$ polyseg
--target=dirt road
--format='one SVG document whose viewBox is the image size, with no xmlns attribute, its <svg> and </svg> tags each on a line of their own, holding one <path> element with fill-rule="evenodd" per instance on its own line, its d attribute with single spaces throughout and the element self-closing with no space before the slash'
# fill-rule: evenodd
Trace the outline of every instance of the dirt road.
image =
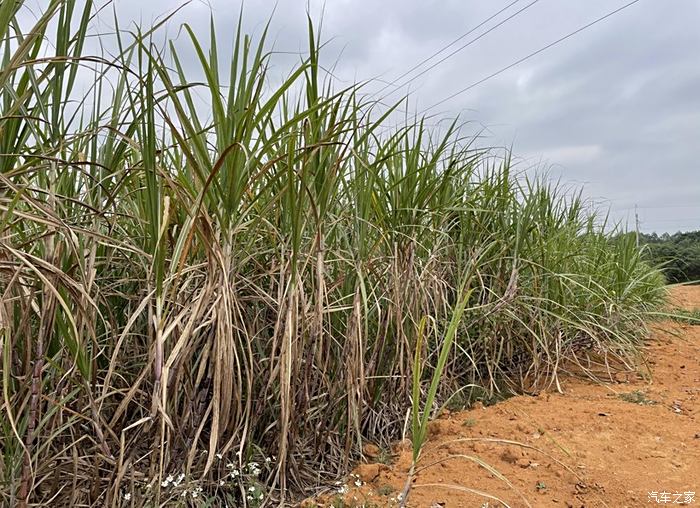
<svg viewBox="0 0 700 508">
<path fill-rule="evenodd" d="M 651 381 L 635 374 L 617 376 L 617 382 L 603 384 L 577 379 L 565 379 L 562 393 L 543 393 L 535 397 L 517 396 L 495 405 L 447 415 L 434 421 L 407 504 L 412 507 L 502 507 L 501 501 L 512 507 L 635 507 L 661 505 L 700 506 L 700 327 L 666 322 L 647 348 L 646 357 L 653 376 Z M 404 448 L 387 464 L 364 464 L 355 471 L 367 482 L 359 489 L 350 481 L 351 488 L 344 498 L 349 506 L 397 506 L 396 497 L 403 487 L 410 462 L 410 451 Z M 674 289 L 673 296 L 676 304 L 689 309 L 700 308 L 700 286 Z"/>
</svg>

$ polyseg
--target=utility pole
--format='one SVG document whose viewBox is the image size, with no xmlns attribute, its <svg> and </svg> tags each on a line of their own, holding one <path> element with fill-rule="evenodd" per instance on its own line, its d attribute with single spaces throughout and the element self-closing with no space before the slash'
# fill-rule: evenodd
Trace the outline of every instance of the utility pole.
<svg viewBox="0 0 700 508">
<path fill-rule="evenodd" d="M 638 207 L 636 203 L 635 206 L 635 222 L 636 240 L 636 244 L 637 250 L 639 247 L 639 222 Z"/>
</svg>

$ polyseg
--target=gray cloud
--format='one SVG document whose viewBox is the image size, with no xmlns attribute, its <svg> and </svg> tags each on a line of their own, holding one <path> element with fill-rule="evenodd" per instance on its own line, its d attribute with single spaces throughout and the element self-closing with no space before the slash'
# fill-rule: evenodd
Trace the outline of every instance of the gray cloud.
<svg viewBox="0 0 700 508">
<path fill-rule="evenodd" d="M 644 230 L 671 231 L 700 228 L 700 183 L 697 152 L 700 140 L 700 4 L 696 0 L 644 0 L 565 42 L 431 110 L 439 115 L 456 116 L 488 126 L 490 136 L 483 144 L 511 146 L 529 162 L 543 160 L 565 182 L 586 183 L 585 195 L 611 206 L 613 219 L 626 220 L 637 203 Z M 324 61 L 345 84 L 375 77 L 390 81 L 509 3 L 480 1 L 358 0 L 279 0 L 269 34 L 278 51 L 303 52 L 306 46 L 306 8 L 317 21 L 323 9 Z M 411 83 L 412 103 L 419 111 L 617 7 L 625 1 L 593 0 L 570 2 L 543 0 Z M 178 5 L 171 0 L 116 0 L 121 23 L 140 18 L 146 22 Z M 219 46 L 225 48 L 236 22 L 240 4 L 227 0 L 211 0 L 211 8 L 220 37 Z M 193 2 L 183 9 L 168 29 L 171 36 L 177 33 L 179 23 L 186 21 L 206 37 L 211 9 L 203 2 Z M 275 7 L 274 3 L 260 0 L 245 2 L 245 28 L 259 33 Z M 272 70 L 283 73 L 294 55 L 277 55 Z M 506 13 L 463 40 L 462 44 L 505 17 Z M 383 83 L 376 81 L 367 86 L 369 91 L 381 89 Z M 508 14 L 530 3 L 524 0 L 513 6 Z M 398 100 L 407 87 L 388 98 Z M 192 58 L 187 67 L 193 71 L 197 68 Z"/>
</svg>

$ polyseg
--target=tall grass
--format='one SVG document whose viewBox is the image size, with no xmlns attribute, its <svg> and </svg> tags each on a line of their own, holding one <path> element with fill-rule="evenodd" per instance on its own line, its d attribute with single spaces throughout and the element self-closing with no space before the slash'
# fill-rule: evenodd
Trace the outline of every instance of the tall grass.
<svg viewBox="0 0 700 508">
<path fill-rule="evenodd" d="M 205 82 L 189 77 L 174 45 L 162 51 L 150 42 L 159 27 L 143 32 L 121 29 L 99 40 L 118 49 L 94 55 L 85 49 L 95 8 L 90 1 L 52 0 L 33 27 L 22 26 L 24 2 L 2 2 L 0 9 L 0 295 L 3 417 L 0 421 L 0 505 L 154 505 L 180 502 L 257 506 L 262 500 L 285 500 L 345 471 L 360 454 L 362 439 L 386 441 L 400 437 L 411 402 L 424 404 L 422 423 L 437 404 L 468 383 L 492 390 L 551 385 L 565 364 L 611 358 L 632 362 L 645 334 L 644 316 L 662 300 L 662 277 L 643 263 L 631 239 L 607 235 L 580 199 L 545 180 L 514 175 L 509 160 L 472 148 L 455 127 L 432 132 L 420 119 L 392 129 L 388 111 L 365 99 L 356 86 L 337 90 L 319 66 L 318 38 L 309 24 L 309 52 L 278 86 L 267 76 L 270 57 L 265 30 L 259 38 L 246 37 L 238 24 L 231 49 L 221 52 L 214 29 L 206 42 L 184 25 Z"/>
</svg>

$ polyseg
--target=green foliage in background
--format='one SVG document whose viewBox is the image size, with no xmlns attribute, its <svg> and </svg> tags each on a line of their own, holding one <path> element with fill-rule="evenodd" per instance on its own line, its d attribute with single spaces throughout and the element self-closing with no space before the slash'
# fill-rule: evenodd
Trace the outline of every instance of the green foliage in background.
<svg viewBox="0 0 700 508">
<path fill-rule="evenodd" d="M 649 262 L 660 266 L 669 283 L 678 283 L 696 281 L 700 281 L 700 231 L 658 235 L 656 234 L 640 234 L 640 242 L 647 246 L 647 254 Z"/>
</svg>

